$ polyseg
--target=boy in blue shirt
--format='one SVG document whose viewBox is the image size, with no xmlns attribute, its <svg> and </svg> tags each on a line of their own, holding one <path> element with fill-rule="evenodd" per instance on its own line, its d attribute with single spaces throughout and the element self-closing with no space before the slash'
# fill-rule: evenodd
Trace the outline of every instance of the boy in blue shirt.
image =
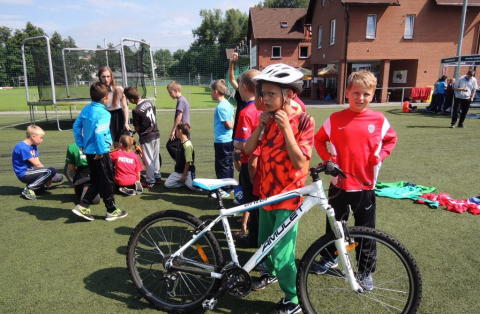
<svg viewBox="0 0 480 314">
<path fill-rule="evenodd" d="M 233 154 L 234 148 L 232 139 L 234 122 L 234 110 L 232 105 L 225 98 L 227 86 L 225 80 L 221 79 L 214 82 L 211 87 L 211 95 L 212 99 L 218 102 L 214 115 L 214 140 L 215 162 L 215 170 L 217 179 L 226 178 L 233 178 L 234 173 L 233 160 Z M 230 193 L 231 188 L 224 187 L 226 188 L 220 192 L 222 197 L 228 197 Z"/>
<path fill-rule="evenodd" d="M 91 184 L 79 203 L 72 211 L 77 215 L 91 221 L 95 219 L 90 212 L 90 204 L 93 204 L 97 194 L 99 194 L 103 200 L 107 211 L 105 221 L 111 221 L 126 217 L 128 213 L 117 208 L 114 199 L 114 176 L 112 164 L 109 153 L 112 143 L 112 139 L 109 126 L 111 116 L 106 107 L 109 102 L 110 94 L 110 89 L 106 84 L 98 82 L 91 85 L 90 90 L 90 95 L 92 100 L 91 104 L 83 108 L 80 114 L 73 125 L 73 131 L 76 143 L 80 149 L 86 155 L 88 165 L 90 169 L 90 178 Z"/>
<path fill-rule="evenodd" d="M 27 185 L 22 192 L 22 194 L 26 199 L 33 200 L 37 199 L 35 191 L 42 190 L 46 185 L 47 189 L 53 183 L 61 182 L 64 179 L 62 175 L 56 173 L 56 169 L 52 167 L 44 167 L 40 161 L 37 146 L 42 143 L 45 133 L 39 126 L 33 125 L 29 125 L 26 131 L 26 138 L 15 146 L 12 155 L 12 162 L 13 168 L 18 179 Z"/>
</svg>

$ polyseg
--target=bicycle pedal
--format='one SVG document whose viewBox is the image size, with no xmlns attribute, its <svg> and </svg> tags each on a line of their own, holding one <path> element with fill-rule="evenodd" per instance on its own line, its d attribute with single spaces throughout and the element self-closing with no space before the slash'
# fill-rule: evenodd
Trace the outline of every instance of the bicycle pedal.
<svg viewBox="0 0 480 314">
<path fill-rule="evenodd" d="M 213 310 L 218 301 L 214 298 L 210 298 L 212 299 L 207 299 L 202 302 L 202 305 L 203 309 L 208 310 Z"/>
</svg>

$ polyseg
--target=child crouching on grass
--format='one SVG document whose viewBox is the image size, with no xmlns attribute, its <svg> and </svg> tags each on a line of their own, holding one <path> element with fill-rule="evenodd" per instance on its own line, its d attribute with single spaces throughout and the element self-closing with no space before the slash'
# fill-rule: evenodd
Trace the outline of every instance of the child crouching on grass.
<svg viewBox="0 0 480 314">
<path fill-rule="evenodd" d="M 140 182 L 140 173 L 143 169 L 140 159 L 132 149 L 134 139 L 127 135 L 122 135 L 119 141 L 120 149 L 111 152 L 110 155 L 112 162 L 115 167 L 115 174 L 114 179 L 118 189 L 118 191 L 129 196 L 143 193 L 143 188 Z"/>
<path fill-rule="evenodd" d="M 32 200 L 36 200 L 37 198 L 35 191 L 40 191 L 54 183 L 62 182 L 63 178 L 61 174 L 56 173 L 56 169 L 52 167 L 44 167 L 40 160 L 37 146 L 42 143 L 45 134 L 42 128 L 35 125 L 31 125 L 27 127 L 26 134 L 26 138 L 15 146 L 12 155 L 12 164 L 16 175 L 21 182 L 26 184 L 26 186 L 22 192 L 22 195 L 27 199 Z"/>
<path fill-rule="evenodd" d="M 192 143 L 188 138 L 190 133 L 190 125 L 186 122 L 179 122 L 176 127 L 175 137 L 180 140 L 181 145 L 177 146 L 176 162 L 174 171 L 167 179 L 164 183 L 164 188 L 173 188 L 185 186 L 194 191 L 201 191 L 201 189 L 193 187 L 192 183 L 195 176 L 194 155 L 194 149 Z"/>
<path fill-rule="evenodd" d="M 308 115 L 291 107 L 291 101 L 296 93 L 301 92 L 303 74 L 294 68 L 284 64 L 275 64 L 267 67 L 259 74 L 254 77 L 253 81 L 262 86 L 263 99 L 267 110 L 260 115 L 259 123 L 245 144 L 245 154 L 252 154 L 258 146 L 259 152 L 255 182 L 259 182 L 259 190 L 260 198 L 270 197 L 280 193 L 304 187 L 313 146 L 313 139 L 315 128 L 313 119 Z M 289 313 L 295 314 L 301 312 L 296 289 L 296 279 L 297 271 L 295 260 L 296 239 L 298 228 L 298 222 L 288 232 L 273 248 L 270 255 L 266 260 L 267 272 L 263 272 L 260 278 L 252 284 L 252 290 L 263 290 L 268 285 L 278 281 L 285 296 L 270 313 L 272 314 Z M 302 197 L 297 197 L 259 208 L 259 231 L 258 244 L 264 243 L 267 239 L 291 214 L 302 203 Z"/>
</svg>

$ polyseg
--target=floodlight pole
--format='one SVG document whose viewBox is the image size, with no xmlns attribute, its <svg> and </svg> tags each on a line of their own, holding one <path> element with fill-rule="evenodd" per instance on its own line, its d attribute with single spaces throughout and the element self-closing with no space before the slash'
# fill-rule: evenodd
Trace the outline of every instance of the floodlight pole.
<svg viewBox="0 0 480 314">
<path fill-rule="evenodd" d="M 465 25 L 466 15 L 468 0 L 463 0 L 462 14 L 461 21 L 459 37 L 459 40 L 457 50 L 458 63 L 455 72 L 455 78 L 458 79 L 459 77 L 459 73 L 461 65 L 462 44 L 463 44 L 464 29 Z"/>
<path fill-rule="evenodd" d="M 106 55 L 106 65 L 109 66 L 108 55 L 108 51 L 105 51 Z M 104 37 L 104 48 L 107 49 L 106 39 Z"/>
</svg>

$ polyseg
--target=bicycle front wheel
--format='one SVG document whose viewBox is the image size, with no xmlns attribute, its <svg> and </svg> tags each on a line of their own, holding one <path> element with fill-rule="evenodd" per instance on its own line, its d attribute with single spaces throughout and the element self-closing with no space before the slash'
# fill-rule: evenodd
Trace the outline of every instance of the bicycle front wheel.
<svg viewBox="0 0 480 314">
<path fill-rule="evenodd" d="M 173 210 L 169 210 L 155 213 L 142 220 L 133 231 L 128 243 L 127 254 L 127 264 L 131 279 L 139 292 L 148 302 L 166 312 L 187 312 L 201 307 L 202 302 L 210 295 L 218 291 L 221 281 L 211 277 L 179 271 L 170 271 L 164 266 L 171 255 L 192 238 L 203 222 L 199 219 L 187 213 Z M 213 272 L 218 271 L 223 264 L 223 258 L 219 244 L 211 232 L 208 232 L 194 244 L 189 247 L 178 257 L 174 259 L 173 265 L 177 267 L 184 267 L 192 270 Z"/>
<path fill-rule="evenodd" d="M 360 286 L 365 287 L 364 274 L 370 274 L 373 281 L 373 286 L 368 287 L 361 293 L 354 292 L 347 281 L 334 247 L 334 234 L 325 235 L 312 244 L 303 257 L 300 264 L 297 277 L 297 287 L 300 303 L 305 313 L 416 313 L 420 304 L 422 291 L 422 285 L 420 273 L 417 264 L 412 256 L 403 245 L 391 236 L 381 231 L 365 227 L 351 227 L 347 229 L 355 244 L 347 248 L 352 266 Z"/>
</svg>

